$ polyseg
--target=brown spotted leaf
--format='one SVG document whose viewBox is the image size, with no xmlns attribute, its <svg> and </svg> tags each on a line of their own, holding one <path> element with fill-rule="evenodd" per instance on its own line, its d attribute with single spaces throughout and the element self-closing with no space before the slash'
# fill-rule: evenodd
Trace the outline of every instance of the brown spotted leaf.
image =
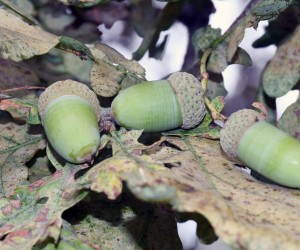
<svg viewBox="0 0 300 250">
<path fill-rule="evenodd" d="M 3 122 L 3 118 L 2 116 L 0 127 L 1 132 L 0 139 L 0 168 L 1 174 L 0 185 L 1 183 L 0 194 L 5 195 L 19 186 L 27 183 L 28 173 L 28 169 L 25 164 L 33 157 L 38 150 L 45 148 L 45 142 L 42 135 L 32 135 L 28 133 L 26 125 L 18 125 L 12 122 Z"/>
<path fill-rule="evenodd" d="M 284 112 L 280 118 L 277 124 L 278 128 L 279 128 L 289 134 L 293 137 L 298 138 L 296 139 L 300 140 L 300 100 L 297 100 L 297 101 L 289 106 Z"/>
<path fill-rule="evenodd" d="M 15 120 L 19 121 L 24 123 L 26 121 L 30 124 L 40 124 L 40 120 L 38 112 L 37 104 L 33 103 L 33 102 L 15 98 L 8 98 L 6 99 L 0 99 L 0 110 L 4 110 L 9 112 Z"/>
<path fill-rule="evenodd" d="M 267 66 L 263 74 L 262 81 L 263 86 L 265 91 L 268 96 L 275 97 L 279 97 L 285 94 L 295 86 L 300 80 L 300 24 L 287 40 L 285 40 L 278 48 L 276 53 L 274 57 Z"/>
<path fill-rule="evenodd" d="M 81 235 L 77 236 L 75 230 L 72 226 L 72 225 L 68 223 L 65 221 L 63 221 L 60 234 L 60 238 L 58 242 L 59 243 L 55 243 L 50 241 L 46 244 L 44 242 L 40 244 L 35 245 L 34 250 L 43 250 L 56 249 L 60 249 L 85 250 L 100 250 L 100 246 L 99 248 L 96 244 L 91 245 L 85 238 L 81 240 L 79 237 Z"/>
<path fill-rule="evenodd" d="M 46 54 L 49 50 L 56 46 L 59 41 L 59 37 L 51 34 L 43 30 L 37 25 L 31 25 L 25 22 L 19 17 L 12 14 L 4 9 L 0 9 L 0 55 L 5 59 L 10 59 L 14 61 L 21 61 L 32 57 L 36 55 Z"/>
<path fill-rule="evenodd" d="M 87 239 L 90 243 L 98 245 L 103 250 L 117 250 L 121 249 L 128 250 L 134 249 L 138 250 L 151 249 L 167 249 L 178 250 L 183 248 L 179 239 L 174 214 L 166 209 L 162 209 L 155 204 L 146 203 L 138 200 L 127 193 L 123 193 L 121 199 L 114 201 L 108 201 L 98 194 L 92 192 L 89 203 L 86 199 L 75 207 L 70 213 L 77 213 L 86 215 L 82 220 L 74 225 L 77 235 L 84 240 Z"/>
<path fill-rule="evenodd" d="M 139 65 L 137 61 L 131 60 L 127 60 L 125 57 L 115 50 L 106 45 L 98 43 L 94 45 L 94 46 L 91 50 L 95 61 L 91 71 L 91 86 L 96 94 L 102 96 L 106 97 L 110 97 L 116 95 L 119 91 L 123 85 L 127 85 L 126 86 L 141 82 L 145 79 L 145 69 Z"/>
<path fill-rule="evenodd" d="M 166 185 L 171 185 L 177 189 L 177 197 L 172 202 L 174 209 L 181 212 L 196 212 L 202 214 L 211 224 L 219 237 L 234 248 L 245 249 L 296 249 L 300 242 L 299 231 L 298 226 L 300 222 L 298 212 L 300 191 L 263 183 L 256 180 L 247 174 L 233 163 L 223 157 L 218 141 L 193 138 L 183 140 L 179 139 L 168 139 L 169 143 L 176 145 L 182 150 L 168 157 L 174 162 L 174 156 L 181 163 L 179 167 L 174 167 L 170 169 L 170 173 L 166 176 L 162 172 L 156 175 L 156 182 L 169 179 Z M 140 187 L 147 187 L 147 181 Z M 132 186 L 131 190 L 135 190 L 137 188 Z M 137 194 L 142 194 L 141 190 Z"/>
<path fill-rule="evenodd" d="M 99 163 L 86 173 L 80 180 L 81 185 L 90 187 L 92 190 L 105 193 L 108 197 L 110 199 L 114 200 L 121 194 L 123 186 L 122 181 L 126 179 L 126 175 L 132 171 L 139 171 L 140 166 L 146 166 L 152 169 L 164 169 L 162 164 L 154 161 L 151 157 L 143 154 L 145 152 L 155 151 L 161 142 L 159 141 L 150 146 L 146 146 L 138 142 L 138 139 L 143 131 L 137 130 L 128 131 L 124 129 L 113 133 L 109 140 L 112 147 L 113 154 L 114 156 Z"/>
<path fill-rule="evenodd" d="M 166 169 L 163 165 L 142 153 L 155 151 L 161 142 L 160 141 L 149 146 L 145 146 L 137 141 L 138 137 L 141 135 L 141 131 L 123 131 L 113 132 L 110 142 L 112 146 L 114 156 L 103 161 L 96 165 L 86 173 L 83 177 L 79 178 L 79 184 L 94 191 L 101 193 L 105 193 L 108 199 L 113 200 L 107 204 L 104 202 L 98 202 L 93 196 L 91 199 L 93 203 L 82 205 L 83 208 L 79 207 L 80 210 L 85 210 L 88 214 L 85 219 L 75 226 L 79 235 L 83 233 L 88 232 L 90 242 L 99 244 L 104 249 L 118 249 L 121 247 L 129 250 L 134 246 L 135 249 L 182 249 L 176 229 L 175 218 L 173 213 L 167 213 L 157 208 L 156 205 L 134 201 L 128 202 L 126 192 L 119 196 L 123 191 L 123 182 L 130 178 L 130 175 L 144 172 L 144 168 L 153 171 Z M 158 185 L 157 190 L 161 198 L 160 202 L 165 201 L 168 195 L 170 198 L 175 196 L 174 189 Z M 115 226 L 111 228 L 111 220 L 115 221 Z M 90 224 L 93 225 L 91 234 Z M 122 198 L 122 203 L 118 202 Z M 159 232 L 156 228 L 160 228 Z M 151 197 L 151 190 L 149 194 Z M 90 210 L 92 214 L 88 213 Z"/>
<path fill-rule="evenodd" d="M 8 196 L 0 199 L 0 236 L 7 235 L 0 243 L 0 249 L 21 249 L 19 250 L 31 249 L 37 242 L 41 242 L 50 237 L 56 242 L 60 242 L 64 236 L 64 232 L 61 236 L 62 217 L 61 216 L 64 211 L 72 206 L 86 196 L 86 192 L 81 191 L 81 187 L 76 184 L 74 176 L 80 168 L 70 165 L 66 165 L 63 170 L 57 171 L 54 175 L 42 179 L 33 183 L 28 186 L 24 186 L 17 189 Z"/>
<path fill-rule="evenodd" d="M 300 243 L 299 228 L 300 219 L 298 208 L 300 204 L 300 191 L 260 182 L 248 174 L 240 167 L 225 158 L 222 153 L 218 141 L 191 137 L 177 138 L 165 137 L 144 149 L 138 142 L 130 144 L 131 149 L 127 151 L 124 143 L 128 138 L 124 140 L 122 134 L 117 141 L 113 137 L 111 140 L 119 144 L 122 150 L 117 152 L 113 157 L 98 164 L 87 173 L 80 182 L 87 187 L 91 186 L 93 190 L 105 193 L 111 199 L 116 199 L 122 191 L 122 185 L 124 181 L 135 196 L 142 200 L 149 202 L 170 204 L 174 210 L 183 213 L 197 213 L 203 216 L 210 224 L 218 237 L 234 248 L 241 249 L 297 249 Z"/>
<path fill-rule="evenodd" d="M 131 153 L 140 154 L 142 153 L 142 150 L 147 149 L 147 146 L 146 146 L 139 142 L 138 141 L 143 132 L 143 130 L 134 130 L 128 131 L 125 129 L 121 129 L 120 131 L 113 133 L 113 136 L 114 140 L 110 143 L 112 143 L 113 155 L 125 153 L 124 152 L 125 149 L 127 153 Z"/>
</svg>

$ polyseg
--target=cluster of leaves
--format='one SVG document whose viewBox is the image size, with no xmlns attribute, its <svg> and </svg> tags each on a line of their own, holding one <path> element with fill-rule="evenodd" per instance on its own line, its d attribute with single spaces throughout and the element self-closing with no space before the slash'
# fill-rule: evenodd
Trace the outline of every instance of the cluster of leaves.
<svg viewBox="0 0 300 250">
<path fill-rule="evenodd" d="M 168 29 L 177 19 L 187 23 L 186 12 L 194 9 L 195 16 L 206 13 L 189 27 L 192 43 L 197 51 L 199 58 L 210 55 L 206 67 L 212 77 L 208 80 L 207 95 L 216 112 L 222 111 L 224 90 L 222 83 L 221 73 L 229 64 L 236 63 L 251 65 L 251 58 L 239 45 L 247 28 L 256 27 L 261 20 L 272 20 L 264 36 L 256 42 L 254 46 L 278 45 L 277 53 L 264 72 L 262 82 L 265 94 L 273 98 L 284 94 L 299 83 L 299 3 L 286 0 L 253 0 L 223 36 L 220 31 L 207 26 L 207 18 L 213 10 L 212 1 L 196 1 L 188 0 L 168 1 L 162 10 L 153 7 L 150 0 L 126 1 L 92 0 L 29 1 L 1 0 L 0 17 L 0 84 L 2 91 L 0 97 L 0 195 L 0 215 L 1 249 L 182 249 L 177 233 L 175 215 L 178 220 L 194 219 L 199 225 L 197 235 L 203 242 L 210 243 L 219 237 L 234 248 L 247 249 L 297 249 L 300 243 L 299 232 L 299 191 L 261 182 L 249 175 L 223 156 L 218 141 L 219 129 L 211 124 L 213 118 L 209 112 L 198 128 L 187 131 L 179 130 L 171 131 L 157 137 L 134 130 L 128 131 L 122 128 L 102 133 L 100 153 L 92 167 L 62 163 L 47 145 L 40 122 L 36 106 L 39 90 L 58 80 L 73 79 L 89 85 L 103 102 L 117 94 L 120 90 L 145 79 L 145 70 L 134 60 L 128 60 L 115 50 L 99 42 L 97 25 L 104 23 L 108 28 L 117 20 L 126 20 L 126 31 L 136 32 L 144 39 L 133 56 L 137 61 L 148 51 L 150 56 L 161 57 L 167 38 L 159 46 L 157 42 L 160 32 Z M 299 101 L 287 110 L 278 125 L 298 137 L 299 117 Z M 201 72 L 198 64 L 186 67 L 199 78 Z M 14 98 L 3 93 L 13 91 Z"/>
</svg>

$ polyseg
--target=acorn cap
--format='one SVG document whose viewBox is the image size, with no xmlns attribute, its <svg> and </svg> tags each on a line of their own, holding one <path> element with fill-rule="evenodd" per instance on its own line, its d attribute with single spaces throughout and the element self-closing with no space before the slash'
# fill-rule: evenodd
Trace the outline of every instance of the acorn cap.
<svg viewBox="0 0 300 250">
<path fill-rule="evenodd" d="M 66 95 L 75 95 L 80 97 L 89 102 L 95 113 L 98 121 L 100 120 L 100 105 L 98 100 L 96 94 L 85 85 L 79 82 L 71 80 L 67 80 L 63 81 L 60 81 L 56 82 L 51 85 L 43 92 L 39 98 L 38 105 L 38 109 L 42 122 L 43 125 L 44 123 L 44 112 L 48 104 L 55 99 L 61 96 Z"/>
<path fill-rule="evenodd" d="M 238 160 L 237 157 L 237 148 L 241 138 L 248 128 L 249 128 L 256 122 L 265 120 L 263 115 L 255 110 L 249 109 L 243 109 L 238 111 L 231 114 L 229 118 L 226 122 L 220 133 L 220 143 L 223 150 L 230 158 L 234 160 Z"/>
<path fill-rule="evenodd" d="M 196 77 L 191 74 L 184 72 L 178 72 L 171 74 L 169 78 L 167 79 L 171 84 L 177 96 L 180 106 L 182 114 L 183 122 L 182 129 L 189 129 L 194 127 L 199 124 L 202 120 L 206 112 L 205 102 L 204 97 L 204 93 L 201 85 L 199 81 Z"/>
</svg>

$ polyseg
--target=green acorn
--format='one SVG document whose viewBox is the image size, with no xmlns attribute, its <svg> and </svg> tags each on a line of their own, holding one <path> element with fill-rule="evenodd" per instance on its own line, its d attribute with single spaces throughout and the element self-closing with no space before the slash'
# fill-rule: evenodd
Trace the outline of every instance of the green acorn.
<svg viewBox="0 0 300 250">
<path fill-rule="evenodd" d="M 261 114 L 253 110 L 247 109 L 243 109 L 232 114 L 227 121 L 221 131 L 220 142 L 222 149 L 230 158 L 234 158 L 242 162 L 252 169 L 269 179 L 279 184 L 289 187 L 300 188 L 300 142 L 276 127 L 266 122 Z"/>
<path fill-rule="evenodd" d="M 206 110 L 203 90 L 197 78 L 190 74 L 183 72 L 178 72 L 171 75 L 167 80 L 147 81 L 141 83 L 122 90 L 114 100 L 112 104 L 112 113 L 114 118 L 119 125 L 129 129 L 142 129 L 146 132 L 160 132 L 170 130 L 181 127 L 184 129 L 189 129 L 194 127 L 200 123 L 205 114 Z"/>
<path fill-rule="evenodd" d="M 75 81 L 68 80 L 64 81 L 58 81 L 47 88 L 40 96 L 38 105 L 39 113 L 47 137 L 51 145 L 58 154 L 68 161 L 72 163 L 78 164 L 91 161 L 92 157 L 97 150 L 100 144 L 100 135 L 98 127 L 98 122 L 100 119 L 100 107 L 98 99 L 94 92 L 90 90 L 87 86 Z"/>
</svg>

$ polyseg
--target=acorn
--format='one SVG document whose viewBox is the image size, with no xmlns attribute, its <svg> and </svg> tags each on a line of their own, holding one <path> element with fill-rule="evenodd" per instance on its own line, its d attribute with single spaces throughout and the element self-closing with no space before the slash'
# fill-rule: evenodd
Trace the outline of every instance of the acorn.
<svg viewBox="0 0 300 250">
<path fill-rule="evenodd" d="M 182 72 L 178 72 L 173 74 L 166 80 L 146 81 L 132 86 L 122 90 L 112 102 L 112 116 L 119 125 L 128 129 L 142 129 L 146 132 L 159 132 L 171 130 L 177 128 L 189 129 L 194 127 L 202 121 L 206 111 L 204 95 L 201 85 L 197 78 L 188 73 Z"/>
<path fill-rule="evenodd" d="M 232 159 L 243 163 L 263 176 L 276 183 L 287 187 L 300 188 L 300 142 L 286 133 L 274 126 L 264 121 L 264 117 L 259 112 L 249 109 L 243 109 L 232 114 L 227 121 L 221 131 L 220 136 L 220 143 L 224 152 Z"/>
<path fill-rule="evenodd" d="M 39 114 L 48 140 L 51 145 L 58 154 L 67 161 L 72 163 L 79 164 L 91 161 L 100 144 L 100 134 L 98 126 L 98 122 L 100 119 L 100 105 L 96 95 L 85 85 L 75 81 L 67 80 L 65 81 L 59 81 L 49 86 L 41 95 L 39 99 L 38 106 Z"/>
</svg>

